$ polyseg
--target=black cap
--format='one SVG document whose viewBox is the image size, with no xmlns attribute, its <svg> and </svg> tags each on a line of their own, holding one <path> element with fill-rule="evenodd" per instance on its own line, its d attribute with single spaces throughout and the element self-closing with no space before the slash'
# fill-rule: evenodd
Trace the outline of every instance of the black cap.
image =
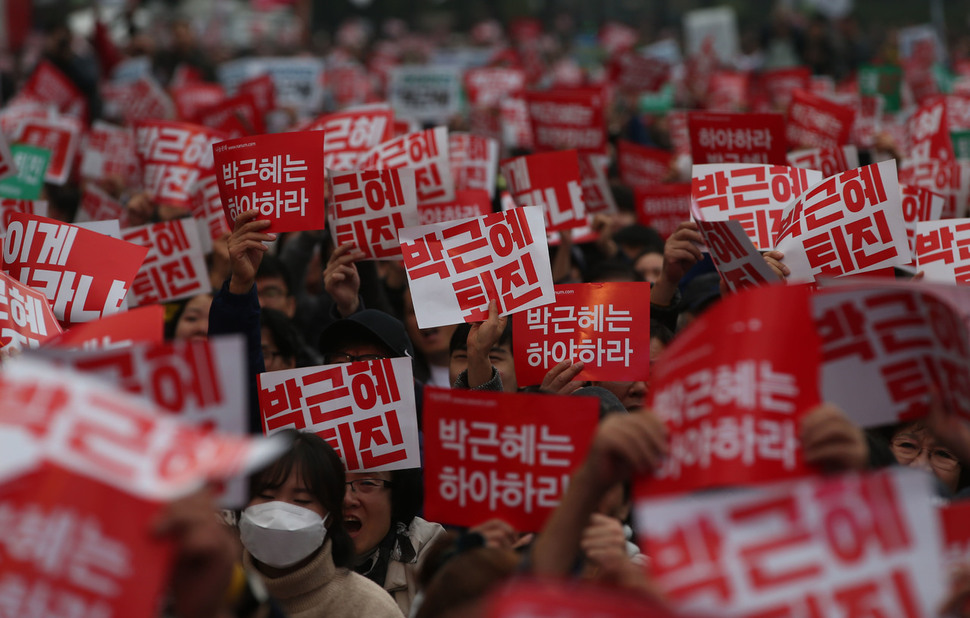
<svg viewBox="0 0 970 618">
<path fill-rule="evenodd" d="M 336 352 L 335 345 L 349 341 L 374 342 L 381 344 L 390 350 L 394 357 L 414 357 L 414 350 L 403 323 L 385 312 L 374 309 L 366 309 L 334 322 L 324 329 L 320 336 L 319 345 L 320 353 L 325 354 Z"/>
<path fill-rule="evenodd" d="M 688 311 L 697 314 L 712 302 L 720 298 L 720 275 L 716 272 L 708 272 L 694 277 L 684 288 L 681 304 L 681 311 Z"/>
<path fill-rule="evenodd" d="M 571 394 L 577 396 L 593 396 L 598 398 L 600 403 L 600 421 L 609 414 L 616 413 L 628 413 L 627 409 L 614 393 L 603 387 L 597 386 L 586 386 L 578 389 Z"/>
</svg>

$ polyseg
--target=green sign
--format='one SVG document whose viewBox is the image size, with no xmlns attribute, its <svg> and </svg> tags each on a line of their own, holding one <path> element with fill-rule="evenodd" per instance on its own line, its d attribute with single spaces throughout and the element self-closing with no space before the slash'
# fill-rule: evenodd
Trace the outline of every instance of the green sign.
<svg viewBox="0 0 970 618">
<path fill-rule="evenodd" d="M 901 87 L 903 74 L 901 68 L 896 66 L 875 66 L 868 65 L 860 67 L 858 74 L 858 83 L 860 94 L 865 95 L 880 95 L 885 99 L 885 112 L 894 112 L 899 111 L 901 104 Z"/>
<path fill-rule="evenodd" d="M 651 93 L 647 93 L 642 95 L 639 100 L 639 107 L 641 113 L 657 115 L 664 115 L 673 108 L 674 94 L 673 84 L 667 83 L 661 90 Z"/>
<path fill-rule="evenodd" d="M 959 159 L 970 159 L 970 130 L 961 130 L 959 131 L 950 131 L 951 138 L 955 155 Z"/>
<path fill-rule="evenodd" d="M 21 144 L 13 144 L 11 148 L 12 158 L 19 172 L 14 176 L 0 180 L 0 197 L 7 198 L 29 200 L 35 200 L 40 198 L 45 175 L 51 155 L 51 150 Z"/>
</svg>

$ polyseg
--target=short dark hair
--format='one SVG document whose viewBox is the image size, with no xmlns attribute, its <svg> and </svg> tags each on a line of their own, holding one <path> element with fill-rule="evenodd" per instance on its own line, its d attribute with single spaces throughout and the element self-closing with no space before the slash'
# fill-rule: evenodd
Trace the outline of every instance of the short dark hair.
<svg viewBox="0 0 970 618">
<path fill-rule="evenodd" d="M 281 259 L 276 256 L 264 253 L 256 274 L 256 279 L 264 278 L 277 277 L 281 278 L 285 284 L 287 296 L 294 296 L 295 292 L 292 277 L 286 265 Z"/>
<path fill-rule="evenodd" d="M 268 329 L 273 340 L 281 355 L 287 359 L 294 359 L 298 357 L 301 346 L 301 339 L 300 334 L 293 322 L 281 311 L 269 308 L 261 308 L 260 313 L 261 326 Z"/>
<path fill-rule="evenodd" d="M 344 527 L 343 504 L 346 488 L 344 465 L 330 444 L 316 434 L 305 432 L 295 432 L 290 449 L 268 467 L 250 477 L 249 488 L 251 497 L 258 495 L 267 489 L 273 489 L 282 486 L 293 471 L 298 471 L 310 492 L 326 510 L 330 516 L 327 522 L 327 536 L 331 539 L 333 563 L 338 567 L 350 567 L 354 559 L 353 541 Z"/>
<path fill-rule="evenodd" d="M 393 522 L 399 522 L 408 526 L 423 507 L 423 474 L 420 468 L 413 469 L 395 470 L 391 472 L 391 508 L 392 530 L 394 529 Z"/>
<path fill-rule="evenodd" d="M 467 350 L 467 340 L 472 324 L 468 323 L 463 323 L 458 325 L 451 338 L 448 352 L 452 353 L 457 350 Z M 512 320 L 509 318 L 501 336 L 496 345 L 509 345 L 511 348 L 512 340 Z"/>
</svg>

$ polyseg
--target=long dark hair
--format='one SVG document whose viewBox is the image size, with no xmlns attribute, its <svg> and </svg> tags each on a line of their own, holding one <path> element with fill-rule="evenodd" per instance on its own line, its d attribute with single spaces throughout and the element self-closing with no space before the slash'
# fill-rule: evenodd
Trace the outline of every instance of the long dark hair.
<svg viewBox="0 0 970 618">
<path fill-rule="evenodd" d="M 327 521 L 327 536 L 331 539 L 333 563 L 338 567 L 348 567 L 353 563 L 354 555 L 353 543 L 344 526 L 343 505 L 346 485 L 343 463 L 332 447 L 324 440 L 315 434 L 298 431 L 295 435 L 290 449 L 271 465 L 250 478 L 249 488 L 251 497 L 256 496 L 268 489 L 272 490 L 283 485 L 291 473 L 296 469 L 309 490 L 330 515 Z"/>
</svg>

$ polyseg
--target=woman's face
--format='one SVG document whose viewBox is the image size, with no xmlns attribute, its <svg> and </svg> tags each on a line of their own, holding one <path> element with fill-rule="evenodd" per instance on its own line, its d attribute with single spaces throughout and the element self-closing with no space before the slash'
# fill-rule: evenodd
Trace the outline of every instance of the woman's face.
<svg viewBox="0 0 970 618">
<path fill-rule="evenodd" d="M 352 486 L 349 482 L 361 479 L 376 479 L 390 482 L 390 472 L 369 472 L 367 473 L 347 473 L 346 477 L 347 483 L 343 505 L 345 527 L 353 541 L 356 555 L 361 557 L 373 550 L 388 533 L 391 525 L 391 489 L 386 486 L 373 488 L 361 487 L 358 483 L 359 490 Z"/>
<path fill-rule="evenodd" d="M 274 488 L 265 488 L 258 494 L 252 497 L 248 505 L 251 506 L 276 501 L 284 502 L 311 510 L 323 518 L 327 517 L 327 510 L 305 484 L 300 473 L 293 469 L 282 485 Z"/>
<path fill-rule="evenodd" d="M 923 427 L 911 425 L 902 428 L 894 434 L 890 443 L 890 447 L 899 464 L 919 468 L 932 472 L 951 492 L 955 492 L 958 485 L 961 469 L 960 463 L 950 451 L 938 445 L 936 438 Z"/>
<path fill-rule="evenodd" d="M 209 294 L 200 294 L 189 300 L 177 322 L 174 334 L 174 340 L 207 339 L 208 317 L 213 297 Z"/>
</svg>

